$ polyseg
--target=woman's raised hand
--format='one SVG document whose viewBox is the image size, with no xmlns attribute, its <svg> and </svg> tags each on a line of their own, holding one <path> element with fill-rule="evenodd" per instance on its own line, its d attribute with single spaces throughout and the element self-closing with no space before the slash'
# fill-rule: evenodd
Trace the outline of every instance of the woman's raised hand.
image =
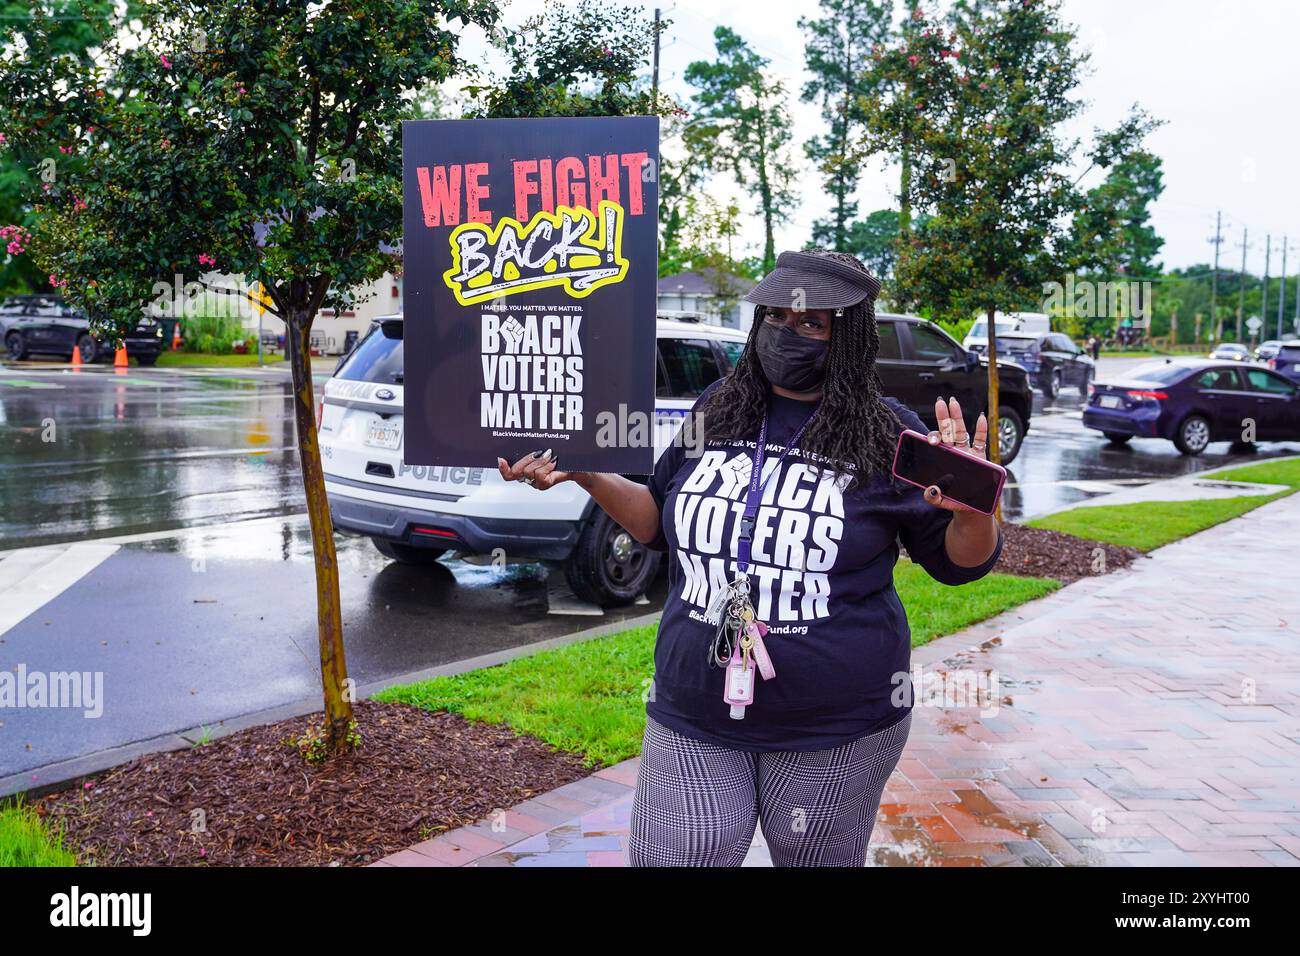
<svg viewBox="0 0 1300 956">
<path fill-rule="evenodd" d="M 982 459 L 987 459 L 988 421 L 982 412 L 977 420 L 973 437 L 968 435 L 960 404 L 956 398 L 951 398 L 946 402 L 941 398 L 936 400 L 935 409 L 937 428 L 929 433 L 928 438 L 931 444 L 945 444 L 958 451 Z M 967 506 L 944 498 L 938 486 L 931 485 L 924 493 L 925 500 L 933 506 L 956 512 L 974 511 Z"/>
</svg>

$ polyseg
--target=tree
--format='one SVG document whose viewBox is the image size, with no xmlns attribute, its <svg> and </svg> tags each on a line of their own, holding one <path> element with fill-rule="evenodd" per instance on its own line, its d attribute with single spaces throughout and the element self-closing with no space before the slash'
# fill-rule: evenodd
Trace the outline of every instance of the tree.
<svg viewBox="0 0 1300 956">
<path fill-rule="evenodd" d="M 1075 258 L 1082 267 L 1095 269 L 1106 277 L 1122 275 L 1132 278 L 1147 278 L 1161 274 L 1161 266 L 1155 259 L 1164 243 L 1150 223 L 1152 205 L 1163 192 L 1162 160 L 1143 148 L 1130 148 L 1125 144 L 1117 147 L 1121 152 L 1101 184 L 1089 190 L 1073 219 L 1071 238 Z"/>
<path fill-rule="evenodd" d="M 111 34 L 114 3 L 110 0 L 50 0 L 43 10 L 34 8 L 30 0 L 0 0 L 0 23 L 10 25 L 5 35 L 9 42 L 25 47 L 36 43 L 53 56 L 74 59 L 83 65 L 89 65 L 95 51 Z M 33 197 L 39 194 L 42 172 L 50 167 L 40 167 L 41 156 L 10 143 L 8 149 L 0 148 L 0 224 L 12 224 L 29 231 L 34 225 Z M 30 256 L 17 253 L 0 262 L 0 292 L 29 292 L 50 289 L 48 278 Z M 36 33 L 42 23 L 49 27 L 48 39 Z M 132 2 L 132 12 L 139 4 Z"/>
<path fill-rule="evenodd" d="M 866 69 L 871 49 L 889 37 L 892 14 L 891 0 L 878 3 L 871 0 L 820 0 L 820 19 L 800 18 L 798 27 L 805 32 L 805 63 L 812 78 L 804 84 L 801 95 L 803 102 L 820 102 L 829 125 L 829 131 L 806 142 L 804 151 L 824 175 L 825 187 L 834 204 L 831 218 L 814 224 L 815 244 L 850 252 L 850 222 L 857 214 L 857 203 L 854 198 L 861 170 L 860 156 L 854 145 L 861 132 L 864 119 L 861 103 L 866 81 L 873 75 Z"/>
<path fill-rule="evenodd" d="M 550 0 L 546 9 L 517 28 L 500 31 L 496 42 L 510 60 L 507 72 L 488 85 L 466 87 L 466 93 L 479 99 L 479 106 L 467 115 L 487 117 L 589 116 L 645 115 L 664 111 L 638 73 L 648 62 L 656 34 L 654 21 L 647 19 L 639 8 L 609 5 L 589 0 L 580 0 L 576 5 Z M 659 32 L 666 30 L 672 21 L 660 21 Z"/>
<path fill-rule="evenodd" d="M 684 78 L 697 89 L 693 99 L 698 108 L 700 141 L 710 168 L 730 170 L 739 184 L 757 200 L 764 227 L 763 267 L 765 272 L 775 267 L 774 225 L 784 219 L 796 201 L 792 188 L 794 174 L 789 155 L 793 127 L 785 104 L 786 94 L 782 83 L 767 76 L 768 61 L 751 50 L 742 38 L 728 27 L 718 26 L 714 34 L 717 57 L 715 62 L 695 61 L 687 66 Z"/>
<path fill-rule="evenodd" d="M 321 737 L 330 753 L 344 751 L 353 740 L 334 544 L 315 425 L 309 342 L 313 319 L 321 307 L 347 308 L 354 288 L 377 278 L 395 264 L 380 244 L 396 245 L 402 232 L 400 126 L 412 92 L 464 71 L 456 52 L 460 27 L 493 27 L 496 7 L 483 0 L 345 0 L 313 5 L 287 0 L 157 0 L 143 8 L 136 23 L 119 22 L 94 63 L 55 54 L 56 23 L 37 13 L 30 24 L 31 39 L 20 48 L 10 25 L 0 75 L 8 95 L 0 107 L 0 124 L 18 149 L 60 159 L 58 180 L 39 199 L 31 251 L 67 297 L 87 311 L 97 332 L 118 341 L 175 275 L 210 285 L 210 273 L 240 274 L 261 283 L 273 301 L 269 311 L 285 322 L 299 455 L 313 542 L 325 721 Z"/>
<path fill-rule="evenodd" d="M 959 0 L 943 19 L 928 17 L 919 6 L 904 41 L 878 53 L 873 64 L 883 94 L 866 97 L 868 132 L 864 148 L 873 153 L 891 151 L 899 141 L 912 144 L 914 165 L 906 199 L 933 216 L 901 245 L 895 273 L 895 284 L 929 305 L 935 317 L 965 319 L 974 311 L 984 315 L 993 329 L 995 312 L 1041 298 L 1044 283 L 1059 280 L 1070 263 L 1069 239 L 1064 227 L 1081 202 L 1068 168 L 1079 142 L 1066 139 L 1061 128 L 1083 108 L 1074 96 L 1087 56 L 1076 49 L 1074 32 L 1061 20 L 1058 0 Z M 999 409 L 996 335 L 990 335 L 988 353 L 989 456 L 998 461 Z M 1110 143 L 1141 138 L 1144 120 L 1136 116 L 1098 145 L 1094 162 L 1114 159 Z"/>
</svg>

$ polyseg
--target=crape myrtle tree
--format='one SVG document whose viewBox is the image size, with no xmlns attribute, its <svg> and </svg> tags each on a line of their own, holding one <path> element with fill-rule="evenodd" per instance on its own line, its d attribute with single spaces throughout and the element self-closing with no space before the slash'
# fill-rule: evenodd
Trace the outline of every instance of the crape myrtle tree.
<svg viewBox="0 0 1300 956">
<path fill-rule="evenodd" d="M 285 327 L 299 454 L 314 551 L 325 722 L 317 741 L 334 754 L 355 742 L 340 613 L 338 569 L 316 431 L 309 348 L 313 318 L 322 307 L 346 308 L 353 287 L 372 281 L 396 264 L 387 249 L 401 241 L 401 121 L 415 92 L 470 68 L 456 53 L 463 31 L 471 27 L 494 29 L 496 6 L 484 0 L 339 0 L 310 4 L 295 0 L 158 0 L 141 8 L 138 21 L 117 23 L 93 58 L 63 54 L 56 42 L 59 25 L 35 6 L 20 41 L 8 22 L 0 71 L 0 126 L 9 147 L 54 162 L 55 179 L 42 183 L 28 251 L 67 298 L 88 312 L 96 333 L 118 342 L 157 298 L 156 282 L 199 281 L 218 273 L 260 282 Z"/>
<path fill-rule="evenodd" d="M 33 225 L 34 204 L 45 168 L 39 164 L 42 158 L 5 141 L 9 137 L 0 130 L 0 226 L 8 230 L 0 244 L 6 248 L 0 255 L 0 293 L 41 291 L 49 288 L 48 279 L 30 255 L 26 255 L 24 238 Z M 57 55 L 89 61 L 90 51 L 99 47 L 112 29 L 111 13 L 117 4 L 112 0 L 50 0 L 46 10 L 34 9 L 30 0 L 0 0 L 0 24 L 6 26 L 6 39 L 15 44 L 40 44 Z M 132 0 L 132 7 L 138 7 L 136 0 Z"/>
<path fill-rule="evenodd" d="M 868 153 L 892 153 L 899 142 L 909 143 L 912 171 L 901 200 L 932 217 L 900 237 L 894 277 L 907 299 L 924 304 L 935 318 L 962 320 L 975 313 L 988 321 L 988 379 L 989 457 L 999 461 L 999 400 L 995 311 L 1012 311 L 1042 300 L 1044 283 L 1061 280 L 1065 271 L 1077 264 L 1068 229 L 1081 201 L 1073 165 L 1110 165 L 1120 144 L 1140 141 L 1150 123 L 1137 113 L 1087 155 L 1062 129 L 1084 106 L 1075 96 L 1088 55 L 1078 48 L 1073 28 L 1062 21 L 1057 0 L 958 0 L 942 17 L 914 7 L 902 39 L 873 53 L 874 86 L 863 102 L 868 131 L 862 144 Z"/>
</svg>

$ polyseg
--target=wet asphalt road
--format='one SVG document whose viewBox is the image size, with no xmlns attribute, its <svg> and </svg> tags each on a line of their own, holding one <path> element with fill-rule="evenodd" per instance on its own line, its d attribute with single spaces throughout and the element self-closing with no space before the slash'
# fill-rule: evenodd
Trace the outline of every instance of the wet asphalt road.
<svg viewBox="0 0 1300 956">
<path fill-rule="evenodd" d="M 104 672 L 105 715 L 91 720 L 71 710 L 0 709 L 0 777 L 91 752 L 312 697 L 318 690 L 312 563 L 294 447 L 288 378 L 284 371 L 222 370 L 82 369 L 24 363 L 0 365 L 0 548 L 0 577 L 14 555 L 38 556 L 57 565 L 77 542 L 118 539 L 121 547 L 84 577 L 0 634 L 0 669 Z M 388 563 L 363 539 L 338 538 L 349 671 L 362 684 L 631 617 L 662 605 L 663 576 L 645 604 L 597 617 L 553 612 L 555 578 L 540 565 L 512 565 L 500 570 L 459 561 L 424 569 Z M 1252 455 L 1233 454 L 1221 443 L 1196 460 L 1180 456 L 1169 442 L 1141 439 L 1117 449 L 1080 425 L 1078 394 L 1068 389 L 1053 403 L 1038 402 L 1024 449 L 1012 467 L 1003 507 L 1008 519 L 1037 514 L 1119 487 L 1230 463 L 1300 452 L 1300 444 L 1265 444 Z M 1116 374 L 1132 361 L 1104 359 L 1099 378 Z"/>
</svg>

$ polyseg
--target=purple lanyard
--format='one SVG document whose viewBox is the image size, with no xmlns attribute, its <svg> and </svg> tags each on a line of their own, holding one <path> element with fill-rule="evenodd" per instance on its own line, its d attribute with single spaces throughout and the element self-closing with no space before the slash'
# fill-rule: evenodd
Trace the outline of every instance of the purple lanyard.
<svg viewBox="0 0 1300 956">
<path fill-rule="evenodd" d="M 788 441 L 767 479 L 762 477 L 768 420 L 766 412 L 760 429 L 746 502 L 746 506 L 740 521 L 740 531 L 737 551 L 738 573 L 746 573 L 750 563 L 752 538 L 763 489 L 768 479 L 780 470 L 781 464 L 800 439 L 805 429 L 816 413 L 816 408 Z"/>
</svg>

